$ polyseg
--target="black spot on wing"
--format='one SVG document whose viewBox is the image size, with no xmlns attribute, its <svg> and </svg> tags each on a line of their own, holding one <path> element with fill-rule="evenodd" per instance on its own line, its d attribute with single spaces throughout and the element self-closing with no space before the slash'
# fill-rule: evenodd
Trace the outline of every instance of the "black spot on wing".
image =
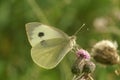
<svg viewBox="0 0 120 80">
<path fill-rule="evenodd" d="M 46 45 L 47 47 L 47 44 L 45 40 L 42 40 L 40 43 L 41 45 L 45 47 Z"/>
<path fill-rule="evenodd" d="M 43 32 L 39 32 L 38 35 L 40 38 L 44 36 L 44 33 Z"/>
</svg>

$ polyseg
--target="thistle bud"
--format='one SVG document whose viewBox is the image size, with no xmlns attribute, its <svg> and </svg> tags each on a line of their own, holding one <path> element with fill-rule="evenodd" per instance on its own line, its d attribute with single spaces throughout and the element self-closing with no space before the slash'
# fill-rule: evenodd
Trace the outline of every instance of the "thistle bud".
<svg viewBox="0 0 120 80">
<path fill-rule="evenodd" d="M 71 69 L 71 72 L 76 75 L 79 75 L 82 71 L 84 64 L 84 59 L 82 57 L 78 57 L 75 61 Z"/>
<path fill-rule="evenodd" d="M 85 61 L 86 60 L 90 60 L 90 56 L 88 52 L 87 51 L 83 49 L 80 49 L 76 51 L 77 57 L 77 58 L 74 63 L 71 69 L 71 72 L 76 75 L 80 74 L 80 71 L 81 73 L 84 65 Z"/>
<path fill-rule="evenodd" d="M 85 59 L 83 59 L 83 60 L 79 62 L 80 61 L 75 60 L 80 63 L 78 64 L 73 66 L 72 69 L 72 73 L 74 74 L 77 75 L 73 77 L 73 80 L 93 80 L 93 79 L 90 75 L 95 69 L 96 66 L 95 65 L 93 62 Z M 73 73 L 73 72 L 74 72 L 75 73 Z"/>
<path fill-rule="evenodd" d="M 101 63 L 104 64 L 109 65 L 118 64 L 120 61 L 119 56 L 117 52 L 117 44 L 118 43 L 107 40 L 103 40 L 99 42 L 94 45 L 92 50 L 93 56 L 93 57 L 96 61 Z"/>
<path fill-rule="evenodd" d="M 86 61 L 84 66 L 83 67 L 83 71 L 81 72 L 89 74 L 90 73 L 94 72 L 96 66 L 95 65 L 92 61 Z"/>
</svg>

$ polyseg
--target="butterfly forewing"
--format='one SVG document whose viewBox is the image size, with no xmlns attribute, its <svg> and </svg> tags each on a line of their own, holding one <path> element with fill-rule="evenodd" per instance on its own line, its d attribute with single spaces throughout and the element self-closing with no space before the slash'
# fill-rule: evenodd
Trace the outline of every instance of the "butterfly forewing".
<svg viewBox="0 0 120 80">
<path fill-rule="evenodd" d="M 32 46 L 33 47 L 41 41 L 44 40 L 55 38 L 63 38 L 68 39 L 68 36 L 63 32 L 55 28 L 45 25 L 42 24 L 38 22 L 30 22 L 32 23 L 27 23 L 26 25 L 26 29 L 29 41 Z"/>
</svg>

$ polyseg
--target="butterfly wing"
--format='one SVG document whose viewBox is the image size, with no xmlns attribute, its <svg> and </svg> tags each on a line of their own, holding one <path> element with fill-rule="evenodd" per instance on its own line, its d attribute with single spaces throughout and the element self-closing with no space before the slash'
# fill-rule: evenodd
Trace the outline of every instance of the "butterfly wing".
<svg viewBox="0 0 120 80">
<path fill-rule="evenodd" d="M 32 47 L 33 47 L 43 40 L 45 40 L 55 38 L 63 38 L 68 39 L 68 37 L 65 33 L 60 30 L 59 30 L 56 28 L 45 25 L 38 22 L 30 22 L 32 23 L 27 23 L 26 26 L 26 28 L 28 39 Z"/>
<path fill-rule="evenodd" d="M 63 58 L 72 48 L 71 46 L 70 48 L 69 42 L 62 38 L 53 38 L 55 39 L 50 39 L 43 42 L 41 43 L 43 44 L 38 44 L 34 47 L 31 49 L 31 55 L 34 62 L 38 65 L 44 68 L 49 69 L 54 68 Z"/>
<path fill-rule="evenodd" d="M 47 26 L 37 22 L 34 22 L 26 24 L 26 29 L 29 41 L 32 46 L 31 53 L 32 58 L 35 63 L 44 68 L 49 69 L 50 69 L 56 66 L 62 59 L 72 48 L 74 46 L 71 46 L 71 41 L 69 37 L 63 32 L 62 31 L 52 27 Z"/>
</svg>

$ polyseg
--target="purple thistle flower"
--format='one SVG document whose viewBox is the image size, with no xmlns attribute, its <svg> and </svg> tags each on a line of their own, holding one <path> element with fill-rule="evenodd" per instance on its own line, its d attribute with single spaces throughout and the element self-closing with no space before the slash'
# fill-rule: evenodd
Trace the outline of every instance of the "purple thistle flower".
<svg viewBox="0 0 120 80">
<path fill-rule="evenodd" d="M 81 56 L 81 57 L 86 59 L 89 60 L 90 59 L 90 55 L 87 51 L 83 49 L 79 49 L 76 53 L 78 58 L 79 57 Z"/>
</svg>

